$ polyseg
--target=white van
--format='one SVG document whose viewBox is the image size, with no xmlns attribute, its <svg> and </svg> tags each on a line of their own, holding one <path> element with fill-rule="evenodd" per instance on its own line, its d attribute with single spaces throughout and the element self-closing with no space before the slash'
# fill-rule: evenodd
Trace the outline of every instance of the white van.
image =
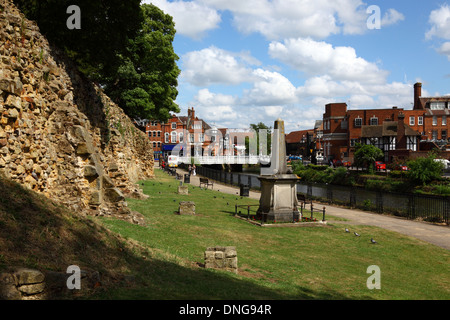
<svg viewBox="0 0 450 320">
<path fill-rule="evenodd" d="M 174 168 L 178 167 L 178 156 L 170 155 L 168 158 L 168 166 L 171 167 L 176 167 Z"/>
<path fill-rule="evenodd" d="M 436 162 L 439 162 L 443 164 L 444 165 L 444 169 L 450 169 L 450 161 L 445 159 L 435 159 Z"/>
</svg>

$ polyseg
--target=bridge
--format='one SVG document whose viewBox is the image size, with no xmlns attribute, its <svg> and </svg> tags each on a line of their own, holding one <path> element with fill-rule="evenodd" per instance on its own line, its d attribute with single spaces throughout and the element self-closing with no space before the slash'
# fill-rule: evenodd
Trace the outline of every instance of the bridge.
<svg viewBox="0 0 450 320">
<path fill-rule="evenodd" d="M 266 164 L 270 163 L 270 156 L 266 155 L 251 155 L 247 156 L 241 155 L 234 156 L 230 155 L 223 156 L 196 156 L 192 157 L 188 156 L 184 157 L 179 157 L 179 163 L 190 164 L 193 158 L 196 164 L 209 165 L 232 164 L 257 164 L 259 163 Z"/>
</svg>

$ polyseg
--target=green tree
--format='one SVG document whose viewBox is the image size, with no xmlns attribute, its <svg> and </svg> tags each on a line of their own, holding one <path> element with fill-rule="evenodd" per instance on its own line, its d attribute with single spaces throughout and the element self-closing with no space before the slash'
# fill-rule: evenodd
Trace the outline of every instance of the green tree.
<svg viewBox="0 0 450 320">
<path fill-rule="evenodd" d="M 119 57 L 121 62 L 113 77 L 108 78 L 105 88 L 105 92 L 124 109 L 129 116 L 137 118 L 153 118 L 165 121 L 170 117 L 170 112 L 180 112 L 178 105 L 174 102 L 178 94 L 177 87 L 178 83 L 177 79 L 180 72 L 176 62 L 180 58 L 175 54 L 172 44 L 176 33 L 175 25 L 171 16 L 166 14 L 154 5 L 145 4 L 141 6 L 143 19 L 141 29 L 133 39 L 129 39 L 126 52 Z"/>
<path fill-rule="evenodd" d="M 435 161 L 436 157 L 436 153 L 429 153 L 427 157 L 421 157 L 410 161 L 406 163 L 409 169 L 407 176 L 412 183 L 416 184 L 425 185 L 430 182 L 434 180 L 440 180 L 442 173 L 444 167 L 442 163 Z"/>
<path fill-rule="evenodd" d="M 41 31 L 52 44 L 65 51 L 70 58 L 77 63 L 78 68 L 92 80 L 100 83 L 105 76 L 114 73 L 120 61 L 118 56 L 126 47 L 129 39 L 134 37 L 142 23 L 142 13 L 140 7 L 140 0 L 130 0 L 126 1 L 118 0 L 99 1 L 85 0 L 14 0 L 14 2 L 29 19 L 36 21 Z M 68 29 L 66 23 L 70 15 L 66 11 L 70 5 L 77 5 L 81 12 L 81 29 Z"/>
<path fill-rule="evenodd" d="M 257 153 L 259 156 L 260 150 L 260 136 L 259 131 L 262 130 L 267 130 L 267 155 L 270 155 L 271 149 L 271 139 L 272 127 L 268 127 L 268 126 L 261 122 L 257 123 L 259 124 L 250 124 L 250 129 L 254 130 L 256 132 L 257 138 Z M 249 148 L 249 138 L 247 137 L 245 139 L 245 143 L 246 149 L 248 152 Z"/>
<path fill-rule="evenodd" d="M 364 167 L 368 169 L 369 173 L 374 173 L 374 162 L 383 158 L 384 154 L 382 150 L 372 145 L 365 145 L 357 144 L 354 158 L 355 160 L 355 164 L 359 167 Z"/>
</svg>

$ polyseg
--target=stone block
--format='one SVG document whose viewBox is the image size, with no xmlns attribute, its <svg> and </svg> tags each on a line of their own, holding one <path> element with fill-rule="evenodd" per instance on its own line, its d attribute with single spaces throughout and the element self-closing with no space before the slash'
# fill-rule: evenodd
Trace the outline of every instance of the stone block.
<svg viewBox="0 0 450 320">
<path fill-rule="evenodd" d="M 215 247 L 210 247 L 206 250 L 204 255 L 205 259 L 205 268 L 224 269 L 222 270 L 231 271 L 236 273 L 238 272 L 237 257 L 236 247 L 227 247 L 217 246 Z"/>
<path fill-rule="evenodd" d="M 179 212 L 177 212 L 181 215 L 195 215 L 195 203 L 193 202 L 188 201 L 184 201 L 179 203 Z"/>
<path fill-rule="evenodd" d="M 21 286 L 19 285 L 30 284 L 34 284 L 43 282 L 45 277 L 44 274 L 37 270 L 25 268 L 20 268 L 15 271 L 13 275 L 14 276 L 16 285 Z"/>
<path fill-rule="evenodd" d="M 188 187 L 186 186 L 178 186 L 178 194 L 184 195 L 188 195 L 189 194 L 188 189 Z"/>
</svg>

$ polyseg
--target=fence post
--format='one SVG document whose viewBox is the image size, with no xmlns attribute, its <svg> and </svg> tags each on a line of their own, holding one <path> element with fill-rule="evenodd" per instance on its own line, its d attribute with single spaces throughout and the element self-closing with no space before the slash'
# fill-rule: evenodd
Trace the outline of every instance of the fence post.
<svg viewBox="0 0 450 320">
<path fill-rule="evenodd" d="M 383 196 L 381 192 L 379 190 L 376 195 L 376 209 L 378 213 L 383 213 Z"/>
<path fill-rule="evenodd" d="M 333 201 L 333 192 L 332 187 L 330 184 L 327 188 L 327 198 L 330 202 L 331 204 Z"/>
<path fill-rule="evenodd" d="M 352 187 L 350 191 L 350 207 L 352 208 L 356 207 L 356 191 L 354 187 Z"/>
<path fill-rule="evenodd" d="M 248 180 L 249 190 L 251 187 L 251 177 L 252 176 L 248 175 Z"/>
<path fill-rule="evenodd" d="M 237 216 L 237 204 L 235 204 L 235 216 Z"/>
<path fill-rule="evenodd" d="M 249 220 L 249 217 L 250 207 L 248 204 L 247 209 L 247 220 Z"/>
<path fill-rule="evenodd" d="M 326 221 L 325 216 L 326 209 L 324 205 L 323 210 L 323 220 L 321 221 Z"/>
<path fill-rule="evenodd" d="M 314 211 L 312 200 L 311 202 L 311 221 L 313 218 L 313 209 Z"/>
</svg>

